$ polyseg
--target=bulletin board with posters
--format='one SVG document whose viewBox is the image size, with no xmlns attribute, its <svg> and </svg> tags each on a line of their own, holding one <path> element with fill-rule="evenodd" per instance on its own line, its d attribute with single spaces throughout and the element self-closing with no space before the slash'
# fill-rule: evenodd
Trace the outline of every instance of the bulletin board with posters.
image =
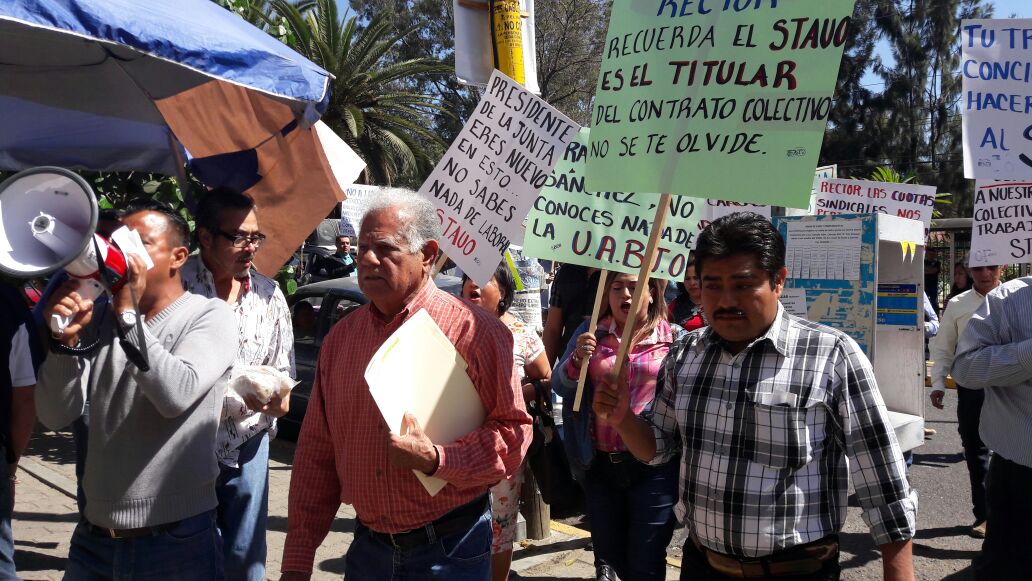
<svg viewBox="0 0 1032 581">
<path fill-rule="evenodd" d="M 787 289 L 801 289 L 806 294 L 807 319 L 841 330 L 852 338 L 872 362 L 877 382 L 902 449 L 907 450 L 923 444 L 924 365 L 923 292 L 923 227 L 922 222 L 884 214 L 835 215 L 776 217 L 772 220 L 786 242 Z"/>
</svg>

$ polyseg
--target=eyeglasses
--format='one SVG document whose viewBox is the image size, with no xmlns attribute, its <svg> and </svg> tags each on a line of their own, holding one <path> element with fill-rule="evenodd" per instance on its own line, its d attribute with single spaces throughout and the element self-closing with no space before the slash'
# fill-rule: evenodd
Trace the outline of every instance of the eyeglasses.
<svg viewBox="0 0 1032 581">
<path fill-rule="evenodd" d="M 237 248 L 246 248 L 249 244 L 253 244 L 256 249 L 260 248 L 265 242 L 267 238 L 264 234 L 247 235 L 241 234 L 231 234 L 217 229 L 216 233 L 226 239 L 231 241 L 233 246 Z"/>
</svg>

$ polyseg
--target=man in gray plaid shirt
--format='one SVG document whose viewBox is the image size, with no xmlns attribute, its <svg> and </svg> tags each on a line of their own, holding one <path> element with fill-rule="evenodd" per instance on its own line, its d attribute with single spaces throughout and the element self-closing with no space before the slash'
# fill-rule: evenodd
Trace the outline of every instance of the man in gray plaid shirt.
<svg viewBox="0 0 1032 581">
<path fill-rule="evenodd" d="M 690 532 L 684 548 L 682 579 L 713 579 L 771 578 L 799 580 L 839 579 L 838 533 L 846 516 L 849 466 L 864 519 L 882 552 L 885 579 L 913 580 L 912 538 L 916 530 L 917 495 L 907 480 L 904 462 L 868 359 L 853 340 L 839 331 L 787 314 L 779 301 L 786 276 L 784 240 L 767 219 L 753 213 L 737 213 L 714 221 L 699 237 L 695 265 L 702 284 L 702 307 L 710 326 L 689 334 L 670 349 L 653 405 L 639 417 L 629 413 L 626 378 L 613 378 L 597 388 L 593 404 L 596 413 L 616 428 L 633 454 L 643 462 L 658 463 L 681 453 L 681 497 L 676 511 Z"/>
</svg>

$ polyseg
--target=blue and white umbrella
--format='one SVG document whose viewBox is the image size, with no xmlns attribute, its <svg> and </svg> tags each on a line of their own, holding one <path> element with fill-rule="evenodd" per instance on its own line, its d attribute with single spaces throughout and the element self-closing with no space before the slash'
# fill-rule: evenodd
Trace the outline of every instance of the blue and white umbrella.
<svg viewBox="0 0 1032 581">
<path fill-rule="evenodd" d="M 328 128 L 314 126 L 329 100 L 329 74 L 272 37 L 208 0 L 8 0 L 0 3 L 0 169 L 18 170 L 43 164 L 102 171 L 146 171 L 177 175 L 185 162 L 208 187 L 227 186 L 251 194 L 259 205 L 262 229 L 271 237 L 255 262 L 261 271 L 274 271 L 344 195 L 341 185 L 353 182 L 362 166 L 357 157 L 328 159 L 341 151 L 339 140 Z"/>
</svg>

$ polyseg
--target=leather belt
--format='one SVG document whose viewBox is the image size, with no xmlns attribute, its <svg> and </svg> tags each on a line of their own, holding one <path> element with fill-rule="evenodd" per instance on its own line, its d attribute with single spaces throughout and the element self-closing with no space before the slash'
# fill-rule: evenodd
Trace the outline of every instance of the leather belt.
<svg viewBox="0 0 1032 581">
<path fill-rule="evenodd" d="M 629 461 L 636 459 L 631 453 L 626 451 L 612 452 L 608 452 L 600 451 L 599 454 L 613 464 L 618 464 Z"/>
<path fill-rule="evenodd" d="M 88 531 L 93 534 L 114 539 L 126 539 L 156 536 L 177 527 L 182 521 L 177 521 L 154 526 L 129 529 L 114 529 L 105 527 L 101 527 L 88 522 L 85 523 Z"/>
<path fill-rule="evenodd" d="M 837 537 L 833 535 L 820 540 L 781 551 L 768 556 L 755 558 L 741 558 L 717 552 L 702 546 L 694 536 L 690 538 L 697 548 L 705 557 L 711 568 L 725 576 L 738 579 L 762 579 L 775 577 L 814 574 L 819 571 L 830 561 L 839 557 L 839 543 Z"/>
<path fill-rule="evenodd" d="M 472 501 L 453 510 L 432 522 L 422 527 L 401 533 L 382 533 L 366 527 L 373 538 L 385 544 L 400 550 L 406 550 L 431 544 L 443 537 L 470 529 L 489 508 L 489 496 L 485 494 Z"/>
</svg>

